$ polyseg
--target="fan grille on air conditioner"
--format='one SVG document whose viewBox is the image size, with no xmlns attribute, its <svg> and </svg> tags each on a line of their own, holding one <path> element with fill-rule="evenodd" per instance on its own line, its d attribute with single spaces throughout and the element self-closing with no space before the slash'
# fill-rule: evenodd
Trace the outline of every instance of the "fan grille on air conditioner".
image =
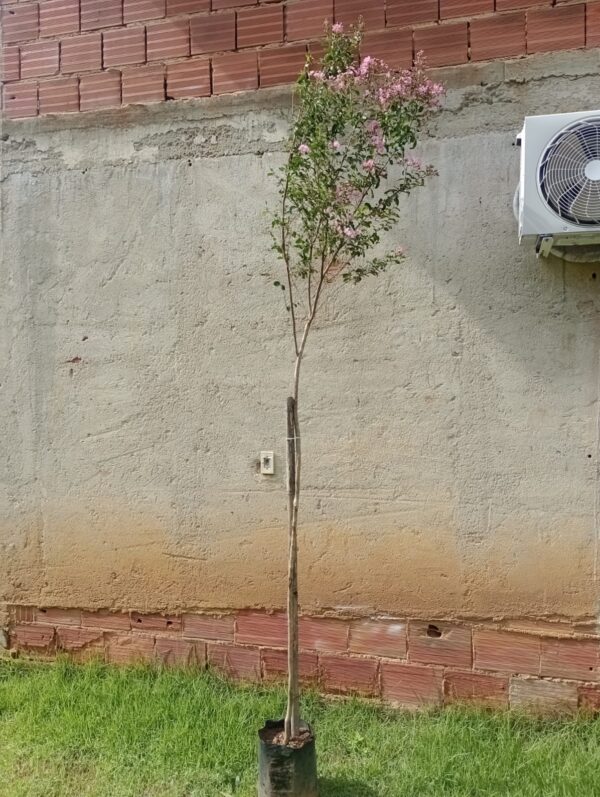
<svg viewBox="0 0 600 797">
<path fill-rule="evenodd" d="M 538 177 L 540 190 L 549 207 L 561 218 L 570 222 L 585 226 L 600 225 L 600 118 L 596 117 L 583 120 L 564 129 L 551 141 L 541 158 Z"/>
</svg>

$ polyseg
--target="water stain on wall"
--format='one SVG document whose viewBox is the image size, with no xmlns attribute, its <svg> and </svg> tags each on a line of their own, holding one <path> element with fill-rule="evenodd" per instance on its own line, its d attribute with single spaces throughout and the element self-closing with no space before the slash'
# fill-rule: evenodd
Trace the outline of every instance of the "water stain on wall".
<svg viewBox="0 0 600 797">
<path fill-rule="evenodd" d="M 476 552 L 463 553 L 456 532 L 438 527 L 406 527 L 400 517 L 389 516 L 341 523 L 305 523 L 301 529 L 301 601 L 305 611 L 334 611 L 353 614 L 385 613 L 421 617 L 472 617 L 476 618 L 567 617 L 585 620 L 594 615 L 596 589 L 592 573 L 593 547 L 585 523 L 562 526 L 551 539 L 534 541 L 527 528 L 504 530 Z M 6 585 L 3 596 L 5 602 L 93 608 L 136 609 L 140 611 L 250 607 L 281 608 L 285 605 L 286 530 L 283 517 L 281 526 L 223 533 L 216 530 L 193 543 L 178 544 L 176 529 L 149 513 L 101 508 L 87 515 L 47 508 L 43 538 L 38 541 L 44 549 L 4 562 Z"/>
</svg>

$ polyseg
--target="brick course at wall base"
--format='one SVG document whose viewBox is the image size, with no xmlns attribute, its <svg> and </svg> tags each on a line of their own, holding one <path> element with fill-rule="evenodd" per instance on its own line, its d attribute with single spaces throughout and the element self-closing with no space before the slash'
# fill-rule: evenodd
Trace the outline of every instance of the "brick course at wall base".
<svg viewBox="0 0 600 797">
<path fill-rule="evenodd" d="M 98 109 L 247 90 L 293 82 L 312 43 L 322 35 L 325 20 L 354 24 L 362 17 L 366 33 L 365 50 L 396 67 L 410 67 L 417 51 L 423 50 L 432 68 L 493 59 L 512 58 L 532 53 L 599 46 L 600 40 L 600 1 L 556 0 L 35 0 L 1 0 L 3 111 L 12 118 Z"/>
<path fill-rule="evenodd" d="M 600 637 L 564 623 L 529 622 L 521 632 L 499 624 L 372 618 L 351 619 L 331 617 L 304 616 L 300 622 L 300 670 L 302 678 L 325 692 L 379 698 L 396 705 L 413 708 L 446 704 L 456 700 L 481 702 L 496 707 L 513 707 L 546 712 L 568 712 L 577 709 L 600 710 Z M 269 682 L 286 676 L 286 616 L 277 612 L 242 611 L 234 613 L 169 615 L 14 606 L 9 608 L 9 642 L 14 652 L 50 658 L 60 652 L 80 661 L 96 658 L 115 664 L 145 662 L 173 666 L 211 666 L 236 679 Z"/>
</svg>

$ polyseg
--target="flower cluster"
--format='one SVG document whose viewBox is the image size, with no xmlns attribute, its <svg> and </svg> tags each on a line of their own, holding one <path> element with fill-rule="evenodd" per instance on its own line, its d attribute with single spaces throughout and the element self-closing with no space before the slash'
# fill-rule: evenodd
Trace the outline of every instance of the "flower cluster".
<svg viewBox="0 0 600 797">
<path fill-rule="evenodd" d="M 392 70 L 382 61 L 367 55 L 357 64 L 351 64 L 341 71 L 325 70 L 309 70 L 308 75 L 312 80 L 326 84 L 333 91 L 344 91 L 353 88 L 363 92 L 365 96 L 374 98 L 382 108 L 387 109 L 395 102 L 419 101 L 426 108 L 437 108 L 444 93 L 444 87 L 427 77 L 425 72 L 423 55 L 420 51 L 416 57 L 414 68 L 397 71 Z"/>
<path fill-rule="evenodd" d="M 404 249 L 396 248 L 385 255 L 375 257 L 369 254 L 380 242 L 382 233 L 392 228 L 400 214 L 400 197 L 423 183 L 435 170 L 410 153 L 417 143 L 417 135 L 429 113 L 439 106 L 444 87 L 427 77 L 421 53 L 412 69 L 394 70 L 379 59 L 366 55 L 360 59 L 361 32 L 345 32 L 340 22 L 329 30 L 324 54 L 319 64 L 308 63 L 298 82 L 300 111 L 293 128 L 289 161 L 282 171 L 281 185 L 283 214 L 273 222 L 281 231 L 281 240 L 274 245 L 294 275 L 310 280 L 316 272 L 329 282 L 334 274 L 356 283 L 369 274 L 376 274 L 404 257 Z"/>
</svg>

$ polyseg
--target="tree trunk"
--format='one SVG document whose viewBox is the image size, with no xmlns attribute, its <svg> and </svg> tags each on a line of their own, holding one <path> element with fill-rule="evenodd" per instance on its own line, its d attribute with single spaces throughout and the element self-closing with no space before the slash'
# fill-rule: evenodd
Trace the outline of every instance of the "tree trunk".
<svg viewBox="0 0 600 797">
<path fill-rule="evenodd" d="M 288 396 L 287 403 L 287 470 L 289 551 L 288 570 L 288 598 L 287 602 L 288 620 L 288 695 L 287 708 L 284 726 L 284 743 L 288 744 L 291 739 L 298 737 L 300 730 L 298 638 L 298 613 L 297 533 L 299 479 L 300 473 L 300 443 L 296 399 Z"/>
</svg>

